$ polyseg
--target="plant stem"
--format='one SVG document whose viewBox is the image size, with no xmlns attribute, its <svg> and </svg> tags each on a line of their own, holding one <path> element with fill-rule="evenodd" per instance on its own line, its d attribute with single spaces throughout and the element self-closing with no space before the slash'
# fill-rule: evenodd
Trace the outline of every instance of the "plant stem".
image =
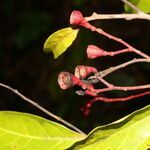
<svg viewBox="0 0 150 150">
<path fill-rule="evenodd" d="M 129 44 L 123 40 L 106 32 L 100 28 L 98 28 L 89 23 L 85 18 L 84 18 L 79 25 L 84 27 L 94 32 L 96 32 L 106 37 L 119 43 L 123 45 L 129 49 L 131 51 L 145 58 L 150 59 L 150 56 L 149 56 L 133 47 Z"/>
<path fill-rule="evenodd" d="M 98 101 L 108 102 L 106 103 L 111 102 L 117 102 L 126 101 L 137 98 L 141 97 L 145 95 L 149 95 L 150 93 L 150 91 L 147 91 L 145 92 L 133 95 L 127 96 L 128 97 L 113 98 L 109 98 L 98 96 L 100 97 L 96 97 L 86 103 L 87 104 L 80 109 L 83 111 L 83 112 L 86 117 L 90 112 L 90 111 L 92 104 Z"/>
<path fill-rule="evenodd" d="M 111 68 L 106 69 L 95 74 L 95 76 L 100 76 L 102 78 L 111 73 L 122 68 L 124 68 L 129 65 L 140 62 L 145 62 L 149 63 L 150 61 L 150 59 L 142 59 L 144 58 L 140 59 L 134 58 L 134 59 L 119 65 L 114 67 L 109 67 Z"/>
<path fill-rule="evenodd" d="M 104 35 L 104 36 L 108 37 L 108 38 L 118 42 L 119 43 L 123 44 L 125 46 L 130 49 L 130 51 L 134 52 L 139 55 L 145 58 L 150 59 L 150 56 L 149 56 L 142 52 L 136 49 L 123 40 L 112 35 L 106 32 L 101 29 L 97 28 L 95 28 L 95 31 L 99 33 L 100 34 Z"/>
<path fill-rule="evenodd" d="M 40 110 L 45 113 L 49 116 L 53 118 L 67 126 L 76 131 L 79 133 L 84 134 L 82 135 L 86 135 L 86 134 L 73 125 L 59 117 L 47 110 L 41 106 L 37 103 L 30 99 L 26 97 L 15 89 L 9 86 L 2 83 L 0 83 L 0 86 L 7 89 L 11 91 L 20 97 L 25 101 L 31 104 Z"/>
<path fill-rule="evenodd" d="M 148 14 L 143 13 L 145 14 L 142 13 L 138 14 L 101 14 L 93 13 L 91 16 L 87 17 L 84 18 L 88 21 L 98 20 L 109 19 L 109 20 L 112 19 L 124 19 L 128 20 L 139 19 L 150 20 L 150 15 Z"/>
<path fill-rule="evenodd" d="M 147 95 L 149 95 L 150 93 L 150 91 L 148 91 L 134 95 L 131 95 L 126 97 L 116 98 L 112 98 L 100 97 L 96 97 L 91 101 L 94 102 L 98 101 L 109 102 L 115 102 L 126 101 L 136 98 L 141 97 Z"/>
<path fill-rule="evenodd" d="M 146 89 L 150 88 L 150 84 L 145 84 L 147 85 L 133 86 L 113 86 L 106 88 L 99 89 L 95 89 L 95 91 L 93 92 L 99 93 L 103 93 L 104 92 L 116 90 L 125 91 L 137 90 Z"/>
<path fill-rule="evenodd" d="M 101 77 L 99 76 L 93 76 L 93 78 L 91 76 L 90 79 L 91 79 L 97 79 L 101 82 L 108 87 L 112 87 L 113 85 L 109 83 Z"/>
</svg>

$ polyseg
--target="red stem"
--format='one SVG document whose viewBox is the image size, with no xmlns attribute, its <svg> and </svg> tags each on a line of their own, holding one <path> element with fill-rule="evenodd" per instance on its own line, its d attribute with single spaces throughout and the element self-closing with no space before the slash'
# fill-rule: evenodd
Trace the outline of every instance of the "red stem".
<svg viewBox="0 0 150 150">
<path fill-rule="evenodd" d="M 127 101 L 135 98 L 142 97 L 142 96 L 150 94 L 150 91 L 146 91 L 146 92 L 134 95 L 131 95 L 127 97 L 117 98 L 112 98 L 100 97 L 96 97 L 91 101 L 93 102 L 100 101 L 98 100 L 105 102 L 114 102 L 123 101 Z"/>
<path fill-rule="evenodd" d="M 133 52 L 128 48 L 126 49 L 124 49 L 116 51 L 112 52 L 114 51 L 110 52 L 107 52 L 109 56 L 112 56 L 124 53 L 129 52 Z"/>
<path fill-rule="evenodd" d="M 81 110 L 82 112 L 83 110 L 84 115 L 87 116 L 90 112 L 90 111 L 92 104 L 98 101 L 109 102 L 115 102 L 126 101 L 136 98 L 141 97 L 145 95 L 149 95 L 150 93 L 150 91 L 148 91 L 134 95 L 131 95 L 126 97 L 118 98 L 112 98 L 100 97 L 96 97 L 92 100 L 91 100 L 88 102 L 87 102 L 86 106 L 82 107 Z"/>
<path fill-rule="evenodd" d="M 109 38 L 109 39 L 113 39 L 114 41 L 118 41 L 117 42 L 122 44 L 130 49 L 130 51 L 134 52 L 139 55 L 145 58 L 148 58 L 149 60 L 150 57 L 147 55 L 136 49 L 121 39 L 114 36 L 106 32 L 101 29 L 95 28 L 95 31 L 98 32 L 98 33 L 103 35 Z"/>
<path fill-rule="evenodd" d="M 86 28 L 92 30 L 90 31 L 95 31 L 100 34 L 105 36 L 108 37 L 108 38 L 118 42 L 119 43 L 123 44 L 125 46 L 130 49 L 130 51 L 134 52 L 139 55 L 145 58 L 150 59 L 150 56 L 149 56 L 142 52 L 136 49 L 126 42 L 121 39 L 114 36 L 106 32 L 99 28 L 96 28 L 96 27 L 92 25 L 84 19 L 83 19 L 81 23 L 78 25 L 80 25 Z"/>
</svg>

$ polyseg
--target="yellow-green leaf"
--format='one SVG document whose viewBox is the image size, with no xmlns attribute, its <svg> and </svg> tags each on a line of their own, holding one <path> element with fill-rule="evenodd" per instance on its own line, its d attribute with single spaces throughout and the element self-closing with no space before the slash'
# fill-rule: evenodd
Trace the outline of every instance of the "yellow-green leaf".
<svg viewBox="0 0 150 150">
<path fill-rule="evenodd" d="M 91 132 L 85 139 L 75 143 L 74 144 L 73 146 L 68 149 L 73 150 L 79 149 L 82 150 L 131 150 L 146 150 L 150 149 L 150 105 L 138 111 L 137 111 L 126 117 L 109 125 L 98 127 Z"/>
<path fill-rule="evenodd" d="M 44 45 L 44 51 L 47 52 L 52 52 L 54 54 L 54 58 L 58 58 L 61 54 L 67 50 L 67 49 L 72 43 L 75 39 L 79 30 L 80 29 L 74 29 L 70 27 L 66 28 L 64 28 L 55 32 L 51 35 L 48 38 L 45 42 Z"/>
<path fill-rule="evenodd" d="M 59 124 L 45 119 L 34 115 L 23 113 L 15 112 L 1 111 L 0 114 L 0 150 L 62 150 L 67 148 L 75 142 L 81 140 L 84 136 L 69 129 Z"/>
<path fill-rule="evenodd" d="M 138 8 L 142 11 L 146 13 L 150 13 L 150 0 L 127 0 L 129 1 Z M 132 9 L 132 8 L 125 4 L 125 11 L 131 13 L 136 13 L 136 11 Z"/>
</svg>

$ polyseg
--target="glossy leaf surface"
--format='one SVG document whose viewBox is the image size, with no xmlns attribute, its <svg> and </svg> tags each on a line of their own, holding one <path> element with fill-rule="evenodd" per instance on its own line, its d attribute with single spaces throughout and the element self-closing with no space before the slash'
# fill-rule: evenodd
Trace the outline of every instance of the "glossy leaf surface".
<svg viewBox="0 0 150 150">
<path fill-rule="evenodd" d="M 39 150 L 60 150 L 65 149 L 75 142 L 82 139 L 84 135 L 81 135 L 59 124 L 34 115 L 22 113 L 14 112 L 1 111 L 0 114 L 0 149 L 5 150 L 11 150 L 9 149 L 15 150 L 34 150 L 32 149 Z"/>
<path fill-rule="evenodd" d="M 99 127 L 95 129 L 89 134 L 87 138 L 81 141 L 74 144 L 70 149 L 75 149 L 92 150 L 90 149 L 97 150 L 108 150 L 106 149 L 113 150 L 146 150 L 150 148 L 150 106 L 148 106 L 124 118 L 109 125 Z"/>
</svg>

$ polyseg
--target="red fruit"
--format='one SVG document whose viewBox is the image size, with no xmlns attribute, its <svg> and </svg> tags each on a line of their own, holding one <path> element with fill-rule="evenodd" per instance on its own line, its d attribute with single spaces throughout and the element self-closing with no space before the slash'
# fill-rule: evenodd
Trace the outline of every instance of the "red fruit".
<svg viewBox="0 0 150 150">
<path fill-rule="evenodd" d="M 75 76 L 78 78 L 84 79 L 85 78 L 92 73 L 96 73 L 97 71 L 97 69 L 93 67 L 89 66 L 85 66 L 81 65 L 82 66 L 77 66 L 75 69 Z"/>
<path fill-rule="evenodd" d="M 75 76 L 71 74 L 68 72 L 61 72 L 58 76 L 58 82 L 60 86 L 60 88 L 64 90 L 69 88 L 75 85 L 80 86 L 82 84 L 80 80 Z"/>
<path fill-rule="evenodd" d="M 72 83 L 71 78 L 69 73 L 65 72 L 61 72 L 58 76 L 58 82 L 60 86 L 60 88 L 64 90 L 69 88 L 70 86 L 71 88 Z"/>
<path fill-rule="evenodd" d="M 89 45 L 87 48 L 87 56 L 89 59 L 93 59 L 99 57 L 107 55 L 105 53 L 107 52 L 102 49 L 94 45 Z"/>
<path fill-rule="evenodd" d="M 75 25 L 79 25 L 84 19 L 84 18 L 81 12 L 79 11 L 74 10 L 71 14 L 70 19 L 70 24 Z"/>
</svg>

